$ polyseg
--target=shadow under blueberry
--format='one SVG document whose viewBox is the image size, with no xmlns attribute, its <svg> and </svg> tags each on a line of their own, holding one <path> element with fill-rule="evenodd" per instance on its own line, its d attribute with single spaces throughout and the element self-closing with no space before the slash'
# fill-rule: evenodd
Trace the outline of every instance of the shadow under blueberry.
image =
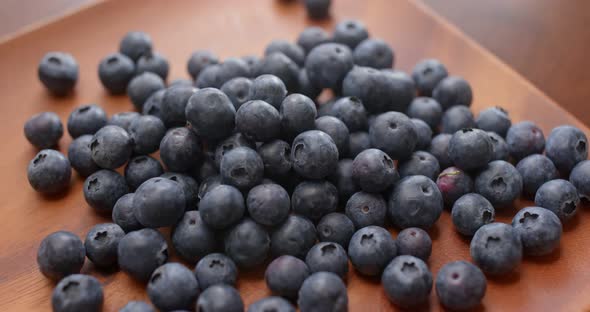
<svg viewBox="0 0 590 312">
<path fill-rule="evenodd" d="M 501 285 L 508 285 L 516 283 L 520 280 L 520 273 L 517 269 L 513 271 L 505 274 L 498 275 L 494 275 L 486 274 L 486 276 L 487 280 L 496 284 Z"/>
<path fill-rule="evenodd" d="M 533 256 L 525 255 L 524 259 L 524 262 L 528 262 L 540 264 L 550 264 L 555 262 L 560 259 L 561 255 L 561 249 L 559 246 L 558 248 L 549 254 L 540 256 Z"/>
</svg>

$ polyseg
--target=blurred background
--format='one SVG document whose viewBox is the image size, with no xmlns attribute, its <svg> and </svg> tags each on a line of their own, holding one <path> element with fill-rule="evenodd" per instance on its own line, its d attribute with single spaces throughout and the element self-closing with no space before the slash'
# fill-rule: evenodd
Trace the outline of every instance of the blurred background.
<svg viewBox="0 0 590 312">
<path fill-rule="evenodd" d="M 420 2 L 433 10 L 501 59 L 587 125 L 590 125 L 590 59 L 587 48 L 590 44 L 590 27 L 586 26 L 590 19 L 590 1 L 585 0 L 409 0 L 400 0 Z M 0 37 L 5 38 L 97 2 L 97 0 L 0 0 Z M 488 105 L 502 105 L 502 103 L 488 103 Z"/>
</svg>

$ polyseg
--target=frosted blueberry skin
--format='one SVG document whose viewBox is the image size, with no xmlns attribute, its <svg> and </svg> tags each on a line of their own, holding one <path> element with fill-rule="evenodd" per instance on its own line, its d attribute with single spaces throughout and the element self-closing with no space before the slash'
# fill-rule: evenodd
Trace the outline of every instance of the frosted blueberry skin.
<svg viewBox="0 0 590 312">
<path fill-rule="evenodd" d="M 381 281 L 388 297 L 395 305 L 405 308 L 411 308 L 427 302 L 432 289 L 433 280 L 432 275 L 425 262 L 418 258 L 408 255 L 400 255 L 392 260 L 385 269 L 381 277 Z"/>
<path fill-rule="evenodd" d="M 481 227 L 486 224 L 494 222 L 495 210 L 491 203 L 482 196 L 475 193 L 470 193 L 462 196 L 454 202 L 451 213 L 452 220 L 456 230 L 460 233 L 467 236 L 472 236 Z"/>
<path fill-rule="evenodd" d="M 380 69 L 393 67 L 395 57 L 394 52 L 390 46 L 384 41 L 380 39 L 370 38 L 362 41 L 356 46 L 353 52 L 353 56 L 355 64 L 361 66 L 365 66 Z"/>
<path fill-rule="evenodd" d="M 443 200 L 442 195 L 434 182 L 425 176 L 416 175 L 404 178 L 397 183 L 390 194 L 388 205 L 388 213 L 391 221 L 397 228 L 404 229 L 410 227 L 418 227 L 424 229 L 431 228 L 441 215 L 443 208 Z"/>
<path fill-rule="evenodd" d="M 523 252 L 528 255 L 539 256 L 549 254 L 559 247 L 560 240 L 563 233 L 562 224 L 558 217 L 554 213 L 547 209 L 539 207 L 527 207 L 520 210 L 515 216 L 512 221 L 512 225 L 520 235 L 523 247 Z"/>
<path fill-rule="evenodd" d="M 541 185 L 547 182 L 558 178 L 559 174 L 556 168 L 551 160 L 545 156 L 540 154 L 532 154 L 519 161 L 516 167 L 523 179 L 523 192 L 527 195 L 533 197 Z"/>
<path fill-rule="evenodd" d="M 208 288 L 200 294 L 196 304 L 196 310 L 199 311 L 224 312 L 244 312 L 244 304 L 239 292 L 234 287 L 227 285 L 215 285 Z"/>
<path fill-rule="evenodd" d="M 365 25 L 361 21 L 357 20 L 352 20 L 350 19 L 339 22 L 335 27 L 333 37 L 334 42 L 340 43 L 346 45 L 351 49 L 355 49 L 356 46 L 364 40 L 368 38 L 369 34 Z"/>
<path fill-rule="evenodd" d="M 104 297 L 102 287 L 99 281 L 92 276 L 80 274 L 74 274 L 64 278 L 57 284 L 52 293 L 51 302 L 53 311 L 59 312 L 80 311 L 97 312 L 102 311 Z"/>
<path fill-rule="evenodd" d="M 85 249 L 81 240 L 73 233 L 65 231 L 60 231 L 49 234 L 42 240 L 37 253 L 37 261 L 40 270 L 43 275 L 50 279 L 57 281 L 68 275 L 79 273 L 84 263 L 85 257 Z"/>
<path fill-rule="evenodd" d="M 377 276 L 381 274 L 383 270 L 388 264 L 398 253 L 395 241 L 389 232 L 384 228 L 377 226 L 368 226 L 357 230 L 350 240 L 348 248 L 348 254 L 351 262 L 357 271 L 361 274 L 369 276 Z"/>
<path fill-rule="evenodd" d="M 161 310 L 168 311 L 182 309 L 192 309 L 197 298 L 200 292 L 198 282 L 193 272 L 180 263 L 166 263 L 156 269 L 152 274 L 147 286 L 147 294 L 153 304 Z"/>
<path fill-rule="evenodd" d="M 458 76 L 448 76 L 441 80 L 432 91 L 432 97 L 440 103 L 444 110 L 446 110 L 452 106 L 459 105 L 468 107 L 471 106 L 473 95 L 470 84 L 464 79 Z"/>
<path fill-rule="evenodd" d="M 316 46 L 327 42 L 331 39 L 330 36 L 323 28 L 315 26 L 309 26 L 304 29 L 299 35 L 297 40 L 297 44 L 303 48 L 306 54 L 310 51 Z"/>
<path fill-rule="evenodd" d="M 399 180 L 399 175 L 395 167 L 394 161 L 384 152 L 378 149 L 367 149 L 356 156 L 352 164 L 352 177 L 356 184 L 365 192 L 378 193 L 386 190 Z"/>
<path fill-rule="evenodd" d="M 117 265 L 117 248 L 121 239 L 125 234 L 122 228 L 116 224 L 112 223 L 102 223 L 96 225 L 87 233 L 84 244 L 88 259 L 93 262 L 94 265 L 104 268 L 109 268 Z"/>
<path fill-rule="evenodd" d="M 401 113 L 395 112 L 387 112 L 377 116 L 375 120 L 370 126 L 369 133 L 371 145 L 381 150 L 389 155 L 392 159 L 401 160 L 408 158 L 414 150 L 417 139 L 417 134 L 412 122 L 408 117 Z"/>
<path fill-rule="evenodd" d="M 579 128 L 567 125 L 554 128 L 547 137 L 546 148 L 546 154 L 548 158 L 552 160 L 557 169 L 564 174 L 569 174 L 575 165 L 581 161 L 586 160 L 588 156 L 588 141 L 586 136 Z"/>
<path fill-rule="evenodd" d="M 73 139 L 83 135 L 88 134 L 94 135 L 100 129 L 107 124 L 107 116 L 103 109 L 99 106 L 94 104 L 86 105 L 79 106 L 72 111 L 68 117 L 67 126 L 68 132 Z"/>
<path fill-rule="evenodd" d="M 573 168 L 569 178 L 570 182 L 577 188 L 579 196 L 586 199 L 590 198 L 590 161 L 586 160 L 580 162 Z"/>
<path fill-rule="evenodd" d="M 299 291 L 297 303 L 302 311 L 326 311 L 341 312 L 348 311 L 348 299 L 346 287 L 343 281 L 336 274 L 329 272 L 317 272 L 309 276 L 303 283 Z"/>
<path fill-rule="evenodd" d="M 448 72 L 446 68 L 439 60 L 435 59 L 424 59 L 416 64 L 412 72 L 412 77 L 416 85 L 418 92 L 421 96 L 431 96 L 433 90 L 438 84 L 442 80 L 448 76 Z"/>
<path fill-rule="evenodd" d="M 152 51 L 152 39 L 147 33 L 139 31 L 131 31 L 126 34 L 122 39 L 119 46 L 119 51 L 130 58 L 135 62 L 143 55 Z"/>
<path fill-rule="evenodd" d="M 577 211 L 577 208 L 581 202 L 576 188 L 573 184 L 566 180 L 560 179 L 551 180 L 541 185 L 537 191 L 534 200 L 536 206 L 542 207 L 548 209 L 557 215 L 560 220 L 564 222 L 574 217 Z"/>
<path fill-rule="evenodd" d="M 479 172 L 475 178 L 475 192 L 485 197 L 495 208 L 503 207 L 509 205 L 521 195 L 523 184 L 521 175 L 512 164 L 502 160 L 497 160 L 491 162 Z"/>
<path fill-rule="evenodd" d="M 469 108 L 469 107 L 461 105 L 456 105 L 447 109 L 443 114 L 441 121 L 441 133 L 448 133 L 452 134 L 464 128 L 476 128 L 476 123 L 475 123 L 473 114 Z"/>
<path fill-rule="evenodd" d="M 355 231 L 355 227 L 351 220 L 345 215 L 341 213 L 330 213 L 325 216 L 317 223 L 318 240 L 324 242 L 335 242 L 339 244 L 344 248 L 348 248 L 349 242 Z"/>
<path fill-rule="evenodd" d="M 440 167 L 437 159 L 431 154 L 427 152 L 421 151 L 415 151 L 410 158 L 400 163 L 399 164 L 399 172 L 401 178 L 414 175 L 422 175 L 427 177 L 434 181 L 439 175 L 440 171 Z"/>
<path fill-rule="evenodd" d="M 473 237 L 470 246 L 470 253 L 473 260 L 483 271 L 491 275 L 501 275 L 510 273 L 518 267 L 522 259 L 522 245 L 520 236 L 518 231 L 509 224 L 494 222 L 483 226 L 479 228 Z"/>
<path fill-rule="evenodd" d="M 437 295 L 441 304 L 446 307 L 455 310 L 467 310 L 472 309 L 478 306 L 485 295 L 487 286 L 486 278 L 482 271 L 477 266 L 465 261 L 454 261 L 446 264 L 440 269 L 437 275 L 435 283 L 435 287 Z"/>
<path fill-rule="evenodd" d="M 476 124 L 479 129 L 489 132 L 493 132 L 497 134 L 501 137 L 505 137 L 508 130 L 512 124 L 507 111 L 501 107 L 497 106 L 498 107 L 491 107 L 481 111 L 476 119 Z"/>
<path fill-rule="evenodd" d="M 131 80 L 127 86 L 127 94 L 133 104 L 137 109 L 141 111 L 146 101 L 151 95 L 160 90 L 165 89 L 165 84 L 161 77 L 151 72 L 145 72 L 136 76 Z"/>
<path fill-rule="evenodd" d="M 251 219 L 246 218 L 230 229 L 225 235 L 224 243 L 225 249 L 225 253 L 235 262 L 238 267 L 247 268 L 252 268 L 262 263 L 266 258 L 270 249 L 271 241 L 269 236 L 266 230 Z"/>
<path fill-rule="evenodd" d="M 135 64 L 133 60 L 127 56 L 121 53 L 112 53 L 103 58 L 99 64 L 98 69 L 98 75 L 101 82 L 105 89 L 106 89 L 112 94 L 124 94 L 129 83 L 135 74 Z"/>
<path fill-rule="evenodd" d="M 199 283 L 199 287 L 203 290 L 217 284 L 223 284 L 235 286 L 238 275 L 238 270 L 236 264 L 227 256 L 221 253 L 210 253 L 199 260 L 194 270 L 195 275 Z"/>
<path fill-rule="evenodd" d="M 215 231 L 202 221 L 200 211 L 187 211 L 173 229 L 171 237 L 171 240 L 175 250 L 181 258 L 193 263 L 213 252 L 217 251 L 220 247 L 219 240 Z M 200 286 L 204 289 L 203 285 Z"/>
<path fill-rule="evenodd" d="M 49 149 L 43 149 L 29 162 L 27 169 L 27 176 L 29 183 L 35 191 L 45 194 L 50 195 L 62 193 L 69 188 L 71 179 L 71 169 L 69 160 L 64 155 L 57 151 Z"/>
<path fill-rule="evenodd" d="M 543 132 L 537 125 L 530 121 L 524 121 L 512 125 L 508 130 L 506 137 L 506 142 L 509 148 L 510 156 L 518 161 L 531 154 L 542 154 L 545 147 L 545 138 Z"/>
<path fill-rule="evenodd" d="M 450 208 L 458 198 L 474 190 L 473 180 L 469 174 L 458 168 L 454 167 L 449 167 L 440 173 L 436 181 L 438 187 L 443 197 L 445 205 Z"/>
<path fill-rule="evenodd" d="M 144 282 L 148 281 L 155 270 L 167 261 L 168 257 L 168 248 L 166 240 L 157 230 L 147 228 L 128 233 L 119 241 L 117 253 L 119 266 L 121 270 L 127 273 L 134 278 L 140 281 Z"/>
<path fill-rule="evenodd" d="M 419 228 L 407 228 L 399 232 L 396 241 L 397 248 L 400 255 L 410 255 L 418 258 L 424 261 L 427 261 L 431 254 L 432 250 L 432 241 L 430 237 L 427 232 Z"/>
<path fill-rule="evenodd" d="M 60 96 L 64 96 L 71 92 L 77 83 L 79 72 L 79 67 L 77 62 L 72 55 L 64 52 L 50 52 L 45 54 L 38 66 L 38 77 L 43 84 L 53 95 Z"/>
<path fill-rule="evenodd" d="M 111 213 L 116 203 L 121 197 L 129 192 L 128 186 L 124 177 L 114 170 L 102 169 L 87 177 L 84 183 L 84 196 L 87 204 L 100 213 Z"/>
<path fill-rule="evenodd" d="M 28 141 L 34 146 L 40 149 L 52 148 L 56 146 L 63 135 L 63 127 L 60 119 L 58 115 L 52 112 L 43 112 L 33 116 L 24 124 L 24 134 Z"/>
<path fill-rule="evenodd" d="M 353 223 L 356 229 L 358 229 L 371 225 L 383 226 L 385 222 L 387 211 L 387 204 L 384 198 L 379 193 L 369 193 L 361 191 L 352 195 L 346 204 L 345 211 L 346 211 L 346 215 Z"/>
<path fill-rule="evenodd" d="M 265 280 L 268 287 L 271 291 L 274 294 L 288 298 L 296 299 L 300 288 L 304 281 L 311 273 L 307 264 L 301 259 L 288 255 L 283 255 L 272 261 L 268 266 L 265 272 Z"/>
<path fill-rule="evenodd" d="M 294 171 L 304 178 L 313 179 L 322 179 L 332 174 L 336 170 L 339 157 L 338 148 L 330 136 L 322 131 L 315 130 L 311 130 L 299 134 L 293 141 L 291 149 L 291 157 Z"/>
</svg>

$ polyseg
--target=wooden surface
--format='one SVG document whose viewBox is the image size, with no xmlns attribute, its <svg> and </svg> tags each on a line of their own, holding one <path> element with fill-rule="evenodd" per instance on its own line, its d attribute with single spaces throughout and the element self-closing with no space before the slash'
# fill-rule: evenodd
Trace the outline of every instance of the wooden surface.
<svg viewBox="0 0 590 312">
<path fill-rule="evenodd" d="M 32 114 L 49 110 L 57 112 L 64 122 L 73 106 L 93 102 L 103 106 L 109 114 L 132 109 L 127 97 L 111 97 L 103 90 L 96 74 L 97 64 L 103 56 L 117 49 L 119 39 L 127 30 L 138 29 L 151 33 L 157 50 L 171 60 L 171 79 L 185 77 L 185 61 L 194 49 L 210 48 L 222 57 L 261 53 L 270 39 L 283 38 L 294 40 L 303 27 L 309 24 L 302 7 L 294 4 L 284 5 L 274 1 L 256 1 L 256 11 L 250 1 L 154 1 L 125 0 L 102 3 L 33 32 L 0 44 L 0 133 L 4 134 L 0 150 L 0 168 L 3 180 L 0 189 L 1 234 L 0 243 L 0 311 L 46 311 L 50 309 L 50 295 L 54 285 L 39 273 L 35 260 L 36 250 L 41 239 L 51 232 L 62 229 L 76 232 L 82 237 L 94 223 L 110 221 L 95 214 L 86 204 L 82 195 L 82 180 L 75 175 L 69 195 L 59 198 L 44 198 L 30 188 L 26 179 L 26 166 L 36 152 L 27 142 L 22 133 L 23 122 Z M 408 71 L 423 57 L 436 57 L 443 61 L 453 74 L 462 75 L 472 83 L 474 91 L 474 110 L 478 111 L 489 105 L 501 104 L 508 109 L 514 121 L 529 119 L 536 121 L 547 134 L 552 127 L 568 123 L 581 127 L 588 136 L 589 130 L 507 66 L 458 31 L 421 3 L 403 0 L 386 0 L 360 1 L 335 1 L 332 20 L 320 24 L 331 29 L 334 20 L 352 17 L 364 20 L 373 37 L 379 37 L 392 44 L 396 52 L 396 67 Z M 525 259 L 517 274 L 498 279 L 489 279 L 487 293 L 480 311 L 577 311 L 590 309 L 590 271 L 587 264 L 590 257 L 590 207 L 582 207 L 576 219 L 567 225 L 559 252 L 545 258 Z M 66 50 L 76 56 L 82 69 L 75 96 L 64 99 L 50 98 L 36 78 L 36 64 L 43 54 L 51 50 Z M 433 239 L 433 254 L 428 264 L 435 274 L 447 261 L 469 259 L 468 241 L 456 234 L 451 225 L 449 214 L 446 210 L 430 233 Z M 396 309 L 387 300 L 378 280 L 360 277 L 351 270 L 347 279 L 350 311 L 387 311 Z M 129 300 L 146 299 L 144 287 L 121 273 L 108 274 L 96 272 L 87 261 L 83 272 L 95 275 L 103 282 L 105 294 L 105 311 L 116 311 Z M 255 272 L 240 272 L 238 286 L 246 304 L 268 295 L 262 276 L 262 269 Z M 516 208 L 498 212 L 498 220 L 508 222 L 516 212 Z M 425 309 L 441 310 L 433 291 L 430 303 Z M 71 139 L 66 135 L 61 142 L 61 150 L 65 151 Z M 531 203 L 523 200 L 515 206 L 522 207 Z"/>
</svg>

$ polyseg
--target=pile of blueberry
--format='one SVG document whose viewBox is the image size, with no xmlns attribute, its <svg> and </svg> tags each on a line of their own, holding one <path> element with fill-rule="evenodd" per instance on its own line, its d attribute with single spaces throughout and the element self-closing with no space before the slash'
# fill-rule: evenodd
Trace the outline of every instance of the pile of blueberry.
<svg viewBox="0 0 590 312">
<path fill-rule="evenodd" d="M 48 235 L 40 244 L 37 260 L 42 274 L 58 282 L 52 296 L 53 311 L 100 311 L 104 296 L 99 282 L 91 276 L 78 274 L 87 257 L 97 268 L 119 268 L 146 285 L 151 303 L 160 310 L 244 311 L 244 303 L 235 287 L 239 270 L 249 270 L 271 261 L 266 268 L 265 281 L 274 296 L 254 302 L 247 311 L 295 311 L 295 302 L 301 311 L 347 311 L 348 301 L 346 286 L 349 259 L 358 274 L 380 277 L 388 298 L 399 307 L 410 308 L 426 303 L 434 286 L 441 304 L 452 310 L 464 310 L 478 306 L 486 292 L 486 275 L 508 274 L 516 269 L 524 255 L 536 256 L 551 253 L 559 246 L 563 224 L 573 217 L 582 197 L 590 196 L 590 164 L 585 133 L 572 126 L 558 126 L 546 138 L 540 128 L 530 121 L 512 124 L 507 112 L 499 107 L 486 108 L 475 118 L 470 110 L 472 91 L 468 81 L 448 74 L 446 67 L 434 58 L 419 62 L 410 75 L 393 69 L 395 53 L 385 41 L 371 38 L 363 23 L 349 19 L 338 23 L 332 35 L 317 27 L 305 28 L 295 43 L 279 39 L 268 44 L 263 57 L 228 58 L 221 61 L 210 51 L 197 51 L 188 60 L 188 72 L 195 81 L 177 80 L 167 85 L 168 61 L 153 50 L 149 35 L 137 31 L 126 34 L 118 51 L 100 61 L 98 73 L 104 87 L 113 94 L 126 92 L 137 111 L 120 113 L 109 118 L 97 104 L 77 107 L 68 118 L 67 129 L 73 139 L 66 156 L 53 149 L 64 132 L 58 115 L 47 112 L 32 117 L 25 125 L 25 137 L 41 150 L 28 165 L 28 178 L 35 191 L 48 194 L 64 193 L 70 184 L 71 168 L 86 179 L 83 188 L 85 200 L 97 213 L 112 217 L 112 222 L 94 225 L 83 242 L 74 234 L 62 231 Z M 458 233 L 470 238 L 471 261 L 455 261 L 442 267 L 434 280 L 427 264 L 433 244 L 427 232 L 438 220 L 446 205 Z M 40 63 L 39 76 L 47 88 L 55 94 L 67 94 L 75 84 L 79 70 L 72 55 L 50 52 Z M 495 209 L 509 209 L 520 195 L 534 197 L 536 207 L 520 209 L 510 224 L 494 222 Z M 134 301 L 119 311 L 155 311 L 148 303 Z M 172 248 L 181 259 L 196 265 L 192 271 L 180 263 L 166 263 Z M 171 247 L 158 229 L 170 227 Z M 320 104 L 317 97 L 326 89 L 333 97 Z M 400 230 L 396 240 L 385 227 L 391 225 Z M 124 166 L 124 175 L 115 170 Z"/>
</svg>

